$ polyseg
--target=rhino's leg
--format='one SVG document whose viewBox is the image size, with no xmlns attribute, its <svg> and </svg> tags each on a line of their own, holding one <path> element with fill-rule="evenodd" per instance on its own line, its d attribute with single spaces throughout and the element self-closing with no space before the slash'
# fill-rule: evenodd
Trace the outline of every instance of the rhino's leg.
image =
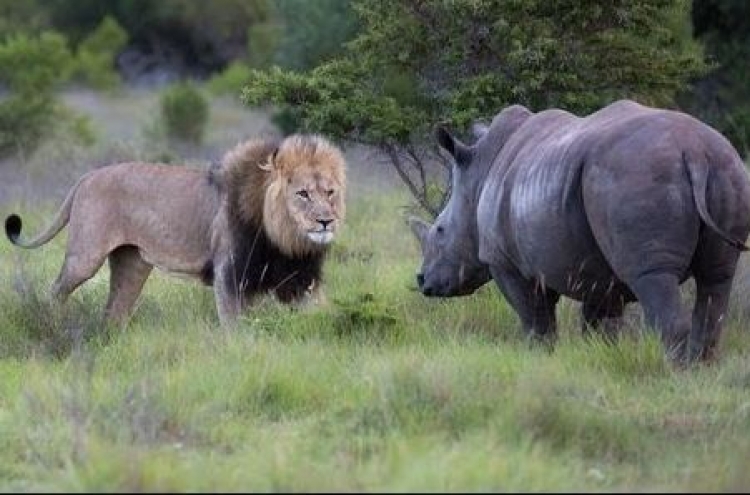
<svg viewBox="0 0 750 495">
<path fill-rule="evenodd" d="M 617 339 L 622 321 L 621 320 L 625 307 L 625 303 L 622 297 L 615 295 L 610 296 L 588 297 L 583 301 L 581 306 L 582 314 L 582 332 L 584 336 L 588 336 L 590 330 L 595 330 L 607 340 L 612 342 Z"/>
<path fill-rule="evenodd" d="M 105 311 L 106 318 L 117 323 L 123 323 L 129 317 L 147 279 L 152 270 L 152 265 L 144 261 L 136 247 L 132 246 L 121 246 L 109 254 L 110 280 L 110 288 L 108 300 Z"/>
<path fill-rule="evenodd" d="M 647 325 L 659 331 L 662 342 L 669 357 L 674 361 L 682 361 L 685 356 L 685 348 L 690 327 L 689 315 L 684 310 L 679 289 L 679 276 L 667 271 L 654 271 L 641 274 L 629 285 L 642 306 Z"/>
<path fill-rule="evenodd" d="M 689 343 L 688 358 L 692 360 L 698 359 L 704 361 L 710 361 L 715 358 L 716 348 L 721 334 L 722 322 L 728 302 L 732 279 L 723 283 L 697 283 L 697 292 Z"/>
<path fill-rule="evenodd" d="M 533 341 L 539 341 L 552 346 L 557 339 L 557 328 L 555 312 L 556 304 L 559 299 L 559 294 L 543 286 L 536 281 L 524 278 L 515 268 L 503 266 L 494 266 L 489 269 L 498 287 L 509 303 L 518 314 L 521 320 L 523 330 L 529 339 Z"/>
<path fill-rule="evenodd" d="M 713 238 L 701 244 L 692 264 L 692 268 L 696 284 L 696 298 L 690 335 L 688 353 L 688 358 L 708 361 L 715 358 L 716 349 L 721 333 L 723 320 L 727 307 L 733 280 L 740 252 L 722 241 Z"/>
</svg>

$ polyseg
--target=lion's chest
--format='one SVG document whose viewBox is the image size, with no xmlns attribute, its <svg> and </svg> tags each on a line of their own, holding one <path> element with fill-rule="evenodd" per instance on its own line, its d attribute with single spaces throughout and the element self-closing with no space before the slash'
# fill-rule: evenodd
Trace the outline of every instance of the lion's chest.
<svg viewBox="0 0 750 495">
<path fill-rule="evenodd" d="M 283 302 L 290 302 L 303 298 L 313 283 L 320 280 L 323 260 L 323 253 L 317 253 L 299 257 L 292 257 L 281 252 L 265 235 L 262 231 L 253 231 L 248 237 L 235 245 L 231 263 L 227 264 L 227 268 L 231 273 L 227 274 L 226 280 L 237 288 L 246 296 L 251 296 L 262 293 L 273 293 Z"/>
</svg>

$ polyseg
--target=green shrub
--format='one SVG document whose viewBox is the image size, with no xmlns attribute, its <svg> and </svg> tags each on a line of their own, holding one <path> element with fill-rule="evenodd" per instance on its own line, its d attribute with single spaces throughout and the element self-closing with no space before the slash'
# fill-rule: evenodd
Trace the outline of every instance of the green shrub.
<svg viewBox="0 0 750 495">
<path fill-rule="evenodd" d="M 242 87 L 246 84 L 250 77 L 250 68 L 245 64 L 241 62 L 235 61 L 220 73 L 212 77 L 207 83 L 208 90 L 212 93 L 218 95 L 222 95 L 227 94 L 239 97 L 241 93 Z"/>
<path fill-rule="evenodd" d="M 114 68 L 114 60 L 117 54 L 126 44 L 128 40 L 128 36 L 124 29 L 112 17 L 106 16 L 96 29 L 89 34 L 79 45 L 74 69 L 75 77 L 96 89 L 104 90 L 116 88 L 120 84 L 121 80 L 119 75 Z"/>
<path fill-rule="evenodd" d="M 26 95 L 51 91 L 57 85 L 65 81 L 69 78 L 72 65 L 72 55 L 68 47 L 67 39 L 58 33 L 52 32 L 45 32 L 36 37 L 21 34 L 6 38 L 0 46 L 0 83 L 6 85 L 11 92 Z"/>
<path fill-rule="evenodd" d="M 21 34 L 6 38 L 0 45 L 0 85 L 8 89 L 8 93 L 0 102 L 0 157 L 19 151 L 30 152 L 59 125 L 63 123 L 70 114 L 61 111 L 62 107 L 54 96 L 54 89 L 69 78 L 73 64 L 73 59 L 65 37 L 55 32 L 45 32 L 35 37 Z"/>
<path fill-rule="evenodd" d="M 189 82 L 181 82 L 172 85 L 163 92 L 160 99 L 161 107 L 161 114 L 167 137 L 197 144 L 201 144 L 209 116 L 209 106 L 206 98 L 196 86 Z"/>
</svg>

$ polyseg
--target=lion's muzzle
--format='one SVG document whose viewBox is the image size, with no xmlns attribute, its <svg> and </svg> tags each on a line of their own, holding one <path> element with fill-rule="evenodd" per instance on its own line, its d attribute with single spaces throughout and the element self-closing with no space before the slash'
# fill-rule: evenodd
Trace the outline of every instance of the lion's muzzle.
<svg viewBox="0 0 750 495">
<path fill-rule="evenodd" d="M 319 244 L 326 244 L 330 243 L 333 239 L 334 235 L 331 230 L 319 230 L 317 231 L 309 231 L 307 234 L 308 238 L 313 242 Z"/>
</svg>

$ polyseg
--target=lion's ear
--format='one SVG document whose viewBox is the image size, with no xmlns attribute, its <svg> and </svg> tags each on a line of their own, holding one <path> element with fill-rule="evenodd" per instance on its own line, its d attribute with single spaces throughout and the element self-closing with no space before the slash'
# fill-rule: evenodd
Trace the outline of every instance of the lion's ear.
<svg viewBox="0 0 750 495">
<path fill-rule="evenodd" d="M 277 146 L 269 157 L 268 161 L 259 165 L 262 170 L 269 171 L 276 169 L 276 161 L 279 150 Z"/>
</svg>

